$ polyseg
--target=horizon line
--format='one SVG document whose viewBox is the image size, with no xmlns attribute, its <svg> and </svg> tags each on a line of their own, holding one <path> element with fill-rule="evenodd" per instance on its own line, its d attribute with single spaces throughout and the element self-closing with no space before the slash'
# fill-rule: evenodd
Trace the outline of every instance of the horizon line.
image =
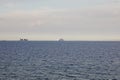
<svg viewBox="0 0 120 80">
<path fill-rule="evenodd" d="M 119 42 L 120 40 L 65 40 L 62 42 L 67 41 L 115 41 Z M 58 40 L 29 40 L 28 38 L 28 41 L 60 41 Z M 0 40 L 1 41 L 21 41 L 19 40 Z"/>
</svg>

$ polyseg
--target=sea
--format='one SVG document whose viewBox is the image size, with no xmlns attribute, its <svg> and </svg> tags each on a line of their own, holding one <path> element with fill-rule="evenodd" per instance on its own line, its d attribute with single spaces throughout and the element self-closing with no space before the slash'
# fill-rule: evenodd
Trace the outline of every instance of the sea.
<svg viewBox="0 0 120 80">
<path fill-rule="evenodd" d="M 0 80 L 120 80 L 120 42 L 118 41 L 0 41 Z"/>
</svg>

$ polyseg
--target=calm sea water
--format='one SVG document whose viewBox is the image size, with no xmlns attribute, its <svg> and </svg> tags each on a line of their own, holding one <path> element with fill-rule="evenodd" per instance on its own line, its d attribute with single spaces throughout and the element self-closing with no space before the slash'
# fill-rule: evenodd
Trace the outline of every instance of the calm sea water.
<svg viewBox="0 0 120 80">
<path fill-rule="evenodd" d="M 0 41 L 0 80 L 120 80 L 120 42 L 85 42 L 65 41 L 61 42 L 53 41 L 30 41 L 26 42 L 18 41 Z"/>
</svg>

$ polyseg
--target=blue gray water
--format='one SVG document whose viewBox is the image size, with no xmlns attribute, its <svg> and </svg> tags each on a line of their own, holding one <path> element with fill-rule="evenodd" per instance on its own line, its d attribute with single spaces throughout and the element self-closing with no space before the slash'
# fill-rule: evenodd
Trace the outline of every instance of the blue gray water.
<svg viewBox="0 0 120 80">
<path fill-rule="evenodd" d="M 89 42 L 65 41 L 61 42 L 53 41 L 22 41 L 0 41 L 0 80 L 113 80 L 120 80 L 120 42 Z"/>
</svg>

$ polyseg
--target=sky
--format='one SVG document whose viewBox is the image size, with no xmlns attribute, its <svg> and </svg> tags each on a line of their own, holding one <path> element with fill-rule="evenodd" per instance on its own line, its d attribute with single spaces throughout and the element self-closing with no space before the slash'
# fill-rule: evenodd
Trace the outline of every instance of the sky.
<svg viewBox="0 0 120 80">
<path fill-rule="evenodd" d="M 105 40 L 120 41 L 120 0 L 0 0 L 0 40 L 18 40 L 21 38 L 26 38 L 30 40 L 57 40 L 60 38 L 62 38 L 66 40 L 98 40 L 103 41 Z"/>
</svg>

